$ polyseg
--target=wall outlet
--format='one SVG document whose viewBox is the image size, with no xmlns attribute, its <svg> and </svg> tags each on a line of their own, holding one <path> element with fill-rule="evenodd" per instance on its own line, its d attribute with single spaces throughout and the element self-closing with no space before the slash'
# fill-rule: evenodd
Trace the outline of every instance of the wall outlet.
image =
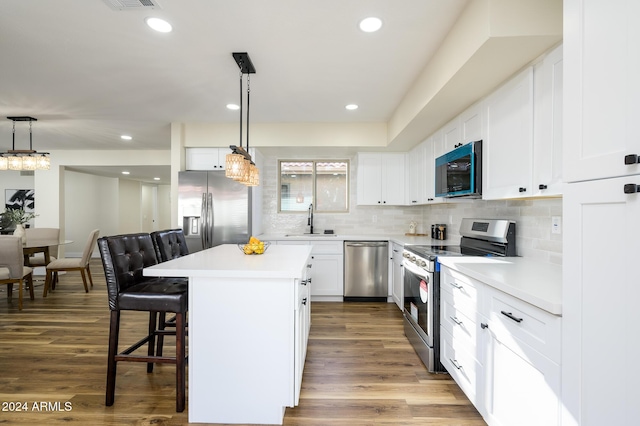
<svg viewBox="0 0 640 426">
<path fill-rule="evenodd" d="M 561 218 L 560 216 L 552 216 L 551 221 L 552 222 L 551 229 L 551 233 L 554 234 L 561 234 L 562 229 Z"/>
</svg>

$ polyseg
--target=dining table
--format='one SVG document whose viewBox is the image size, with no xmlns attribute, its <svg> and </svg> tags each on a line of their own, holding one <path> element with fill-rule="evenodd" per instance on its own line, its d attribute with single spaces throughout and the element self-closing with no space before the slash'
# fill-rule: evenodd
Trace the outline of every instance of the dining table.
<svg viewBox="0 0 640 426">
<path fill-rule="evenodd" d="M 36 253 L 43 253 L 46 265 L 51 262 L 49 250 L 51 246 L 58 246 L 73 243 L 73 240 L 48 238 L 41 238 L 37 239 L 28 239 L 23 245 L 24 266 L 30 266 L 29 258 Z"/>
</svg>

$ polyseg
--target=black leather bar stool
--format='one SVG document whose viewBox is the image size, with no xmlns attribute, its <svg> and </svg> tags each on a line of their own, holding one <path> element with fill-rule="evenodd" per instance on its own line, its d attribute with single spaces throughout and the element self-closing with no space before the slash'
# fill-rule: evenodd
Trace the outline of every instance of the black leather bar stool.
<svg viewBox="0 0 640 426">
<path fill-rule="evenodd" d="M 168 229 L 170 230 L 155 231 L 150 234 L 156 249 L 157 256 L 159 261 L 163 262 L 187 255 L 189 254 L 189 252 L 184 234 L 182 229 Z"/>
<path fill-rule="evenodd" d="M 184 412 L 186 389 L 186 317 L 188 309 L 187 285 L 183 280 L 171 278 L 147 277 L 142 275 L 143 268 L 158 264 L 154 245 L 149 234 L 141 233 L 106 237 L 99 238 L 98 244 L 104 268 L 108 290 L 110 321 L 106 398 L 106 405 L 110 406 L 114 404 L 117 362 L 124 361 L 147 362 L 147 372 L 152 372 L 154 363 L 170 363 L 176 365 L 176 412 Z M 119 353 L 118 344 L 121 311 L 149 311 L 148 333 L 143 339 Z M 154 351 L 156 336 L 176 335 L 176 357 L 168 357 Z M 163 318 L 166 312 L 176 313 L 175 330 L 168 331 L 157 327 L 158 313 Z M 133 354 L 145 344 L 148 344 L 147 356 Z"/>
<path fill-rule="evenodd" d="M 155 231 L 150 234 L 156 250 L 156 255 L 159 262 L 164 262 L 190 254 L 189 253 L 184 234 L 182 229 L 169 229 L 167 230 Z M 158 329 L 164 329 L 168 326 L 175 327 L 175 316 L 167 320 L 165 315 L 160 315 Z M 159 334 L 158 338 L 156 354 L 162 355 L 163 351 L 163 336 Z M 174 278 L 188 284 L 188 278 Z"/>
</svg>

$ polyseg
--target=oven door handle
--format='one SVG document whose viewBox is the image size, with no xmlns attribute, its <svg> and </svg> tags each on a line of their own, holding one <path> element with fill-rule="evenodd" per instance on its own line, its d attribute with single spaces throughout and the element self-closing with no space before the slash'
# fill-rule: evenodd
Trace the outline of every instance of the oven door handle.
<svg viewBox="0 0 640 426">
<path fill-rule="evenodd" d="M 420 268 L 414 264 L 410 262 L 403 262 L 403 266 L 405 267 L 405 275 L 407 272 L 411 273 L 421 279 L 426 279 L 428 274 L 432 274 Z"/>
</svg>

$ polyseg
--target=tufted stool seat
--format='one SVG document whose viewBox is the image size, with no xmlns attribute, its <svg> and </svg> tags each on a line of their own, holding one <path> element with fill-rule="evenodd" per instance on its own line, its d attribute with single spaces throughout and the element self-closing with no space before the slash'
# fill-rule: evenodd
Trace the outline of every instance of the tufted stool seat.
<svg viewBox="0 0 640 426">
<path fill-rule="evenodd" d="M 154 363 L 171 363 L 176 365 L 176 411 L 180 412 L 184 411 L 186 390 L 185 384 L 186 362 L 186 316 L 188 309 L 187 283 L 180 279 L 143 276 L 143 269 L 158 263 L 155 247 L 149 234 L 139 233 L 98 238 L 98 245 L 104 268 L 107 285 L 110 313 L 110 325 L 107 374 L 106 405 L 110 406 L 114 404 L 117 361 L 147 362 L 147 372 L 152 372 Z M 122 352 L 118 352 L 118 344 L 121 311 L 149 311 L 148 333 L 145 337 Z M 160 344 L 165 335 L 176 335 L 176 357 L 163 356 L 161 349 L 155 350 L 156 336 Z M 166 312 L 175 313 L 175 330 L 169 331 L 164 329 L 164 316 Z M 148 343 L 147 356 L 135 355 L 134 351 Z M 158 314 L 162 320 L 158 328 Z"/>
</svg>

